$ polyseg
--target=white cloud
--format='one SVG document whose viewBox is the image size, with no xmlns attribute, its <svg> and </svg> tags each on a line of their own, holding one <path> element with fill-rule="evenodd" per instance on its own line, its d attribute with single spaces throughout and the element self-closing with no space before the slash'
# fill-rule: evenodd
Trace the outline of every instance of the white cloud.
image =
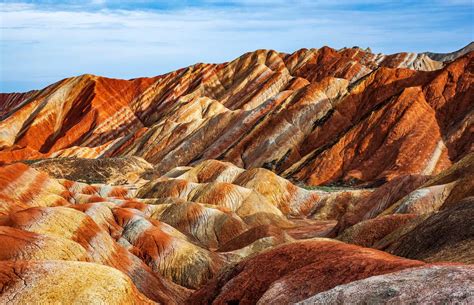
<svg viewBox="0 0 474 305">
<path fill-rule="evenodd" d="M 398 12 L 357 11 L 333 8 L 314 8 L 315 3 L 304 1 L 294 6 L 283 1 L 278 5 L 268 5 L 262 8 L 232 7 L 189 8 L 176 10 L 113 10 L 102 8 L 84 10 L 60 8 L 56 10 L 46 9 L 33 5 L 5 3 L 0 6 L 1 21 L 0 72 L 0 83 L 8 84 L 0 91 L 15 87 L 15 82 L 28 81 L 23 87 L 42 86 L 65 77 L 85 73 L 91 73 L 113 77 L 127 78 L 156 75 L 198 62 L 220 62 L 230 60 L 247 51 L 264 48 L 288 52 L 304 47 L 317 47 L 328 45 L 337 48 L 356 45 L 363 47 L 370 46 L 375 52 L 418 51 L 449 51 L 468 43 L 469 27 L 456 25 L 454 32 L 448 25 L 456 16 L 447 15 L 441 10 L 432 9 L 427 11 L 409 10 Z M 93 3 L 100 6 L 105 3 Z"/>
<path fill-rule="evenodd" d="M 18 2 L 20 3 L 13 3 L 4 2 L 0 3 L 0 12 L 19 11 L 27 10 L 29 9 L 33 9 L 35 6 L 32 4 L 28 3 L 24 3 Z"/>
</svg>

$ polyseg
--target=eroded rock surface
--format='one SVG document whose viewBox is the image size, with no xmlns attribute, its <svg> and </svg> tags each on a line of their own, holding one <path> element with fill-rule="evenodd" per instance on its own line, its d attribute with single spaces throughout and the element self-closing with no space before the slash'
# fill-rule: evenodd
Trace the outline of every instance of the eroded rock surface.
<svg viewBox="0 0 474 305">
<path fill-rule="evenodd" d="M 449 54 L 374 54 L 356 47 L 337 50 L 325 47 L 286 54 L 268 50 L 256 50 L 224 64 L 198 64 L 157 77 L 119 80 L 87 75 L 65 79 L 38 91 L 0 95 L 0 303 L 219 304 L 360 303 L 473 303 L 474 224 L 473 65 L 474 53 L 468 48 Z"/>
<path fill-rule="evenodd" d="M 198 64 L 157 77 L 119 80 L 87 75 L 65 79 L 39 91 L 1 96 L 3 118 L 0 123 L 0 161 L 9 162 L 18 160 L 65 157 L 94 158 L 137 156 L 154 165 L 159 174 L 163 174 L 176 167 L 194 165 L 209 159 L 227 160 L 244 169 L 264 167 L 286 177 L 313 185 L 333 183 L 378 185 L 401 175 L 426 175 L 437 174 L 472 151 L 472 138 L 473 52 L 461 52 L 448 62 L 434 61 L 424 54 L 402 53 L 390 55 L 376 54 L 357 48 L 338 50 L 325 47 L 319 49 L 302 49 L 292 54 L 279 53 L 271 50 L 259 50 L 245 54 L 231 62 L 220 64 Z"/>
<path fill-rule="evenodd" d="M 339 286 L 298 303 L 297 304 L 375 304 L 422 304 L 469 304 L 474 302 L 474 270 L 472 266 L 459 267 L 457 266 L 432 266 L 409 269 L 389 274 L 376 276 Z"/>
<path fill-rule="evenodd" d="M 194 293 L 188 301 L 191 304 L 224 304 L 238 300 L 241 304 L 270 303 L 287 304 L 302 300 L 309 296 L 355 280 L 366 278 L 375 275 L 388 273 L 412 267 L 423 266 L 423 262 L 399 258 L 380 251 L 358 247 L 340 242 L 328 240 L 312 240 L 303 242 L 297 242 L 277 247 L 247 260 L 237 265 L 213 280 L 204 287 Z"/>
<path fill-rule="evenodd" d="M 85 303 L 124 304 L 155 304 L 138 291 L 128 277 L 116 269 L 92 263 L 67 261 L 47 261 L 0 261 L 0 292 L 0 303 L 5 304 L 49 304 L 60 303 L 64 304 Z"/>
</svg>

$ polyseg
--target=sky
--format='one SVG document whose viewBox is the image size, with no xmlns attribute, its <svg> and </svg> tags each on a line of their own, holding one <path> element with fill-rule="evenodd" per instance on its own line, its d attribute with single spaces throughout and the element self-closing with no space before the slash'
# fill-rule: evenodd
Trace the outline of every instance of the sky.
<svg viewBox="0 0 474 305">
<path fill-rule="evenodd" d="M 258 49 L 271 49 L 290 53 L 302 48 L 318 48 L 325 45 L 335 48 L 358 46 L 363 48 L 370 47 L 373 52 L 394 53 L 403 51 L 418 52 L 449 52 L 459 49 L 474 40 L 473 0 L 390 1 L 380 0 L 334 0 L 330 1 L 312 0 L 287 0 L 263 1 L 247 0 L 221 1 L 217 0 L 195 1 L 104 0 L 64 1 L 18 1 L 0 0 L 0 92 L 17 92 L 39 89 L 64 78 L 87 73 L 110 77 L 127 79 L 144 76 L 155 76 L 200 62 L 215 63 L 229 61 L 246 52 Z"/>
</svg>

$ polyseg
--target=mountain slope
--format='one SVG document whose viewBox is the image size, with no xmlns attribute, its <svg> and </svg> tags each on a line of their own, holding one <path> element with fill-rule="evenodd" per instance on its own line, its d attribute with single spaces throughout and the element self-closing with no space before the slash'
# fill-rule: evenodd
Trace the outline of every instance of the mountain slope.
<svg viewBox="0 0 474 305">
<path fill-rule="evenodd" d="M 39 300 L 29 287 L 37 287 L 45 301 L 79 301 L 89 297 L 112 302 L 112 298 L 103 289 L 111 285 L 120 292 L 115 297 L 132 302 L 144 303 L 150 300 L 167 304 L 182 303 L 207 303 L 212 301 L 237 299 L 251 303 L 278 300 L 282 302 L 299 301 L 351 282 L 418 266 L 429 272 L 435 266 L 334 240 L 315 238 L 330 236 L 340 223 L 361 207 L 383 210 L 372 219 L 356 222 L 338 238 L 349 242 L 386 250 L 401 256 L 435 262 L 472 262 L 472 186 L 472 153 L 451 168 L 430 180 L 420 187 L 418 182 L 408 187 L 412 192 L 400 200 L 388 200 L 385 207 L 372 206 L 373 197 L 380 198 L 379 190 L 338 189 L 329 191 L 302 189 L 266 169 L 243 170 L 230 163 L 208 160 L 194 167 L 177 167 L 160 177 L 143 159 L 129 158 L 99 160 L 89 159 L 56 159 L 31 163 L 41 171 L 21 163 L 0 166 L 0 265 L 2 271 L 0 299 Z M 121 185 L 93 184 L 64 179 L 72 176 L 83 181 L 91 175 L 84 169 L 92 169 L 98 173 L 106 173 L 102 179 Z M 45 270 L 55 270 L 47 276 L 66 285 L 52 286 L 41 280 Z M 79 284 L 79 274 L 99 274 L 90 279 L 91 286 Z M 464 281 L 469 281 L 474 272 L 469 266 L 462 266 Z M 444 282 L 447 292 L 433 300 L 447 297 L 457 284 Z M 123 180 L 116 179 L 117 170 L 129 168 Z M 404 217 L 395 228 L 387 218 Z M 445 269 L 446 276 L 456 276 L 457 270 Z M 246 294 L 249 282 L 257 293 Z M 71 173 L 72 163 L 83 169 Z M 368 236 L 373 236 L 372 244 L 364 240 Z M 443 241 L 436 246 L 432 240 Z M 66 287 L 77 286 L 74 291 Z M 449 296 L 457 301 L 456 295 Z"/>
<path fill-rule="evenodd" d="M 471 42 L 466 46 L 456 51 L 448 53 L 439 53 L 427 52 L 423 53 L 432 59 L 436 61 L 438 61 L 445 62 L 454 60 L 460 57 L 469 52 L 474 51 L 474 42 Z"/>
<path fill-rule="evenodd" d="M 374 183 L 391 179 L 399 175 L 419 173 L 436 174 L 471 151 L 472 95 L 473 54 L 469 53 L 446 66 L 421 54 L 403 53 L 391 55 L 374 54 L 357 48 L 337 50 L 326 47 L 319 49 L 303 49 L 291 54 L 260 50 L 246 54 L 229 63 L 217 64 L 199 64 L 154 78 L 144 78 L 125 81 L 86 75 L 61 81 L 40 91 L 21 95 L 3 95 L 6 117 L 0 124 L 0 160 L 7 162 L 18 160 L 58 157 L 82 157 L 139 156 L 152 163 L 162 175 L 173 167 L 193 164 L 209 159 L 226 160 L 244 168 L 265 167 L 292 179 L 313 185 L 333 183 L 351 184 Z M 415 150 L 418 158 L 412 158 Z"/>
</svg>

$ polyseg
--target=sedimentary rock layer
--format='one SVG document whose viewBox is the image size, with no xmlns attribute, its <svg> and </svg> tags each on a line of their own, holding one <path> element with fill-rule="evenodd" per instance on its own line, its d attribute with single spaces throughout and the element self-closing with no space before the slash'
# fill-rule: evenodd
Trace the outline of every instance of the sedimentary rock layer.
<svg viewBox="0 0 474 305">
<path fill-rule="evenodd" d="M 237 300 L 244 304 L 267 304 L 271 302 L 286 304 L 302 300 L 312 295 L 352 281 L 376 275 L 388 273 L 412 267 L 423 266 L 422 262 L 398 258 L 379 251 L 366 249 L 331 240 L 311 240 L 313 241 L 298 242 L 281 246 L 244 261 L 213 280 L 207 285 L 193 294 L 189 302 L 195 304 L 224 304 Z"/>
<path fill-rule="evenodd" d="M 177 167 L 162 176 L 142 159 L 75 160 L 59 159 L 33 163 L 36 169 L 22 163 L 0 166 L 0 266 L 4 275 L 1 297 L 14 300 L 37 300 L 47 302 L 69 302 L 93 298 L 107 302 L 144 303 L 153 301 L 163 303 L 223 303 L 238 300 L 243 303 L 294 302 L 312 298 L 332 298 L 331 290 L 351 282 L 414 267 L 435 268 L 425 262 L 472 263 L 472 203 L 469 179 L 472 173 L 472 153 L 446 171 L 429 179 L 398 179 L 377 190 L 345 188 L 306 190 L 266 169 L 245 170 L 227 162 L 209 160 L 192 167 Z M 88 183 L 63 179 L 75 177 L 83 181 L 89 177 L 80 172 L 85 163 L 94 167 L 94 173 L 103 180 L 121 184 Z M 446 268 L 441 271 L 455 278 L 470 279 L 472 269 L 461 265 L 459 270 Z M 349 243 L 386 250 L 403 258 L 380 251 L 329 239 L 314 238 L 328 236 L 348 226 L 338 238 Z M 61 286 L 52 286 L 36 277 L 45 270 L 55 270 L 50 281 L 63 281 Z M 101 272 L 75 292 L 70 292 L 70 288 L 83 278 L 82 273 L 93 275 Z M 444 192 L 432 194 L 426 198 L 410 195 L 425 189 L 445 187 Z M 129 166 L 137 185 L 125 173 L 121 176 L 115 166 Z M 349 215 L 365 215 L 357 209 L 366 209 L 366 216 L 356 218 L 354 226 L 345 221 Z M 107 284 L 114 287 L 114 299 L 107 296 Z M 446 299 L 454 288 L 447 288 L 438 299 Z M 382 206 L 373 205 L 374 198 L 385 198 Z M 406 189 L 398 196 L 387 195 L 394 190 Z M 398 207 L 418 206 L 406 213 Z M 39 291 L 43 299 L 34 296 L 29 291 Z M 470 288 L 465 291 L 465 299 L 473 293 Z M 76 275 L 65 278 L 68 273 L 74 271 Z M 329 295 L 318 295 L 327 290 Z"/>
<path fill-rule="evenodd" d="M 474 299 L 474 237 L 473 66 L 474 53 L 467 48 L 450 54 L 375 54 L 359 48 L 299 50 L 290 55 L 265 49 L 247 53 L 226 64 L 198 64 L 157 77 L 122 80 L 86 75 L 65 79 L 38 91 L 0 95 L 0 303 L 221 304 L 356 303 L 472 303 Z"/>
</svg>

